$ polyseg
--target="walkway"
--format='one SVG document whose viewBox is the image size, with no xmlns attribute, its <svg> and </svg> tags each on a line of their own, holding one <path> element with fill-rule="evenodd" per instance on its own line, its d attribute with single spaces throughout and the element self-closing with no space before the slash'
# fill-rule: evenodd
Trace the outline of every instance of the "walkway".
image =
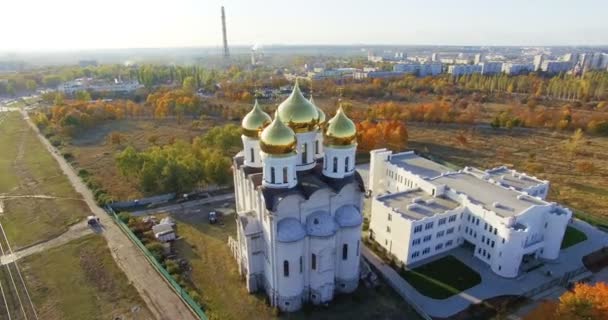
<svg viewBox="0 0 608 320">
<path fill-rule="evenodd" d="M 470 250 L 460 247 L 422 261 L 421 265 L 441 258 L 447 255 L 453 255 L 480 274 L 482 282 L 478 285 L 446 299 L 440 300 L 430 298 L 419 293 L 393 270 L 390 266 L 386 265 L 370 250 L 364 247 L 363 256 L 379 270 L 389 280 L 393 282 L 392 286 L 397 287 L 396 291 L 408 301 L 412 301 L 431 316 L 441 318 L 448 317 L 465 309 L 471 304 L 478 303 L 489 298 L 504 295 L 519 295 L 536 288 L 552 279 L 563 276 L 567 272 L 583 267 L 582 257 L 607 245 L 608 245 L 608 235 L 583 221 L 575 220 L 572 225 L 586 234 L 588 238 L 587 240 L 561 251 L 560 256 L 556 261 L 548 262 L 542 267 L 525 274 L 514 279 L 503 278 L 493 273 L 488 265 L 473 256 Z M 552 277 L 547 276 L 547 271 L 551 271 Z"/>
<path fill-rule="evenodd" d="M 112 255 L 117 264 L 123 271 L 132 284 L 137 290 L 149 309 L 158 320 L 193 320 L 197 319 L 175 291 L 167 284 L 162 276 L 153 268 L 139 248 L 135 246 L 106 212 L 97 205 L 91 192 L 77 175 L 75 171 L 60 154 L 40 133 L 25 111 L 21 110 L 23 116 L 31 127 L 38 135 L 39 139 L 55 159 L 64 173 L 68 178 L 76 191 L 80 193 L 93 214 L 97 216 L 105 228 L 102 233 L 106 239 Z"/>
<path fill-rule="evenodd" d="M 7 255 L 0 256 L 0 265 L 8 264 L 20 259 L 36 253 L 44 251 L 52 248 L 57 247 L 84 236 L 93 233 L 93 229 L 89 227 L 86 221 L 71 226 L 65 233 L 64 233 L 52 239 L 21 250 Z"/>
</svg>

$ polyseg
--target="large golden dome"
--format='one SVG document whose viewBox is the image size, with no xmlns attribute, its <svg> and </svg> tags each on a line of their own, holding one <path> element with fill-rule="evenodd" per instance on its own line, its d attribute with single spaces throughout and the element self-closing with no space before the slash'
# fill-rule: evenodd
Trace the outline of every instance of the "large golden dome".
<svg viewBox="0 0 608 320">
<path fill-rule="evenodd" d="M 277 112 L 274 119 L 260 134 L 260 147 L 263 152 L 276 155 L 294 153 L 296 146 L 296 137 L 294 131 L 288 127 L 282 122 L 280 117 Z"/>
<path fill-rule="evenodd" d="M 318 112 L 316 107 L 302 95 L 297 80 L 296 80 L 293 91 L 289 97 L 280 104 L 277 110 L 281 120 L 297 133 L 314 131 L 317 127 Z"/>
<path fill-rule="evenodd" d="M 324 144 L 332 146 L 348 146 L 352 145 L 356 143 L 356 135 L 357 133 L 356 126 L 353 121 L 348 118 L 344 112 L 341 107 L 340 107 L 334 117 L 328 121 L 325 129 L 324 136 Z"/>
<path fill-rule="evenodd" d="M 322 109 L 317 106 L 314 102 L 312 95 L 311 96 L 309 100 L 310 102 L 311 103 L 316 107 L 318 115 L 317 116 L 317 123 L 320 128 L 322 128 L 325 126 L 326 122 L 326 116 Z"/>
<path fill-rule="evenodd" d="M 258 138 L 260 131 L 272 121 L 271 117 L 261 109 L 261 108 L 256 98 L 256 100 L 252 110 L 247 114 L 245 116 L 242 121 L 242 130 L 244 135 L 253 138 Z"/>
</svg>

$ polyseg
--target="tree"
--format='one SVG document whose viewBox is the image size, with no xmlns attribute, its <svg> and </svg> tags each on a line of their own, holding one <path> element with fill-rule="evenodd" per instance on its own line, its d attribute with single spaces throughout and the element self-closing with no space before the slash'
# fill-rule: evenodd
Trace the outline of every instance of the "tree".
<svg viewBox="0 0 608 320">
<path fill-rule="evenodd" d="M 566 143 L 565 147 L 566 149 L 570 154 L 572 156 L 577 154 L 585 139 L 583 131 L 579 128 L 573 134 Z"/>
<path fill-rule="evenodd" d="M 190 76 L 189 76 L 185 78 L 184 79 L 182 85 L 182 89 L 187 92 L 192 93 L 194 93 L 196 90 L 196 83 L 194 77 Z"/>
<path fill-rule="evenodd" d="M 55 97 L 53 103 L 56 106 L 60 106 L 64 105 L 64 95 L 61 93 L 59 92 L 55 94 Z"/>
<path fill-rule="evenodd" d="M 595 320 L 603 320 L 607 318 L 608 312 L 608 284 L 599 282 L 594 285 L 579 283 L 575 285 L 573 290 L 565 293 L 560 297 L 558 303 L 552 302 L 543 303 L 524 318 L 526 320 L 572 320 L 576 319 Z"/>
<path fill-rule="evenodd" d="M 123 138 L 121 134 L 117 132 L 111 132 L 109 136 L 109 140 L 111 144 L 116 145 L 120 145 L 122 142 Z"/>
<path fill-rule="evenodd" d="M 26 89 L 31 92 L 35 92 L 37 88 L 37 85 L 36 81 L 32 80 L 27 80 L 26 83 Z"/>
<path fill-rule="evenodd" d="M 75 93 L 75 97 L 77 100 L 84 101 L 88 101 L 92 100 L 90 93 L 88 91 L 80 90 L 82 91 L 78 91 Z"/>
</svg>

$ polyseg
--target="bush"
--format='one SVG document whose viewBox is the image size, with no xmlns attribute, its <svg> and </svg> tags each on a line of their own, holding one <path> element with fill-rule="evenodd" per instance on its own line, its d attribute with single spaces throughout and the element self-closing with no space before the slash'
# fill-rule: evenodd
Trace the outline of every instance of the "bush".
<svg viewBox="0 0 608 320">
<path fill-rule="evenodd" d="M 181 273 L 181 270 L 178 264 L 175 260 L 173 260 L 169 259 L 165 261 L 165 267 L 168 273 L 172 274 L 177 274 Z"/>
<path fill-rule="evenodd" d="M 131 214 L 128 212 L 122 212 L 118 214 L 118 218 L 124 223 L 128 225 L 131 219 Z"/>
<path fill-rule="evenodd" d="M 156 241 L 145 245 L 146 249 L 148 250 L 157 261 L 162 262 L 164 258 L 164 248 L 163 246 L 160 242 Z"/>
</svg>

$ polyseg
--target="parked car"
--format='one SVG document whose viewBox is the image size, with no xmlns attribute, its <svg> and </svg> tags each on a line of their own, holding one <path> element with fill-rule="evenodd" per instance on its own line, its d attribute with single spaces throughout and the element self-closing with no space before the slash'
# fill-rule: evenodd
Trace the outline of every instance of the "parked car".
<svg viewBox="0 0 608 320">
<path fill-rule="evenodd" d="M 216 211 L 211 211 L 208 216 L 209 222 L 211 224 L 215 224 L 217 221 L 217 215 Z"/>
</svg>

